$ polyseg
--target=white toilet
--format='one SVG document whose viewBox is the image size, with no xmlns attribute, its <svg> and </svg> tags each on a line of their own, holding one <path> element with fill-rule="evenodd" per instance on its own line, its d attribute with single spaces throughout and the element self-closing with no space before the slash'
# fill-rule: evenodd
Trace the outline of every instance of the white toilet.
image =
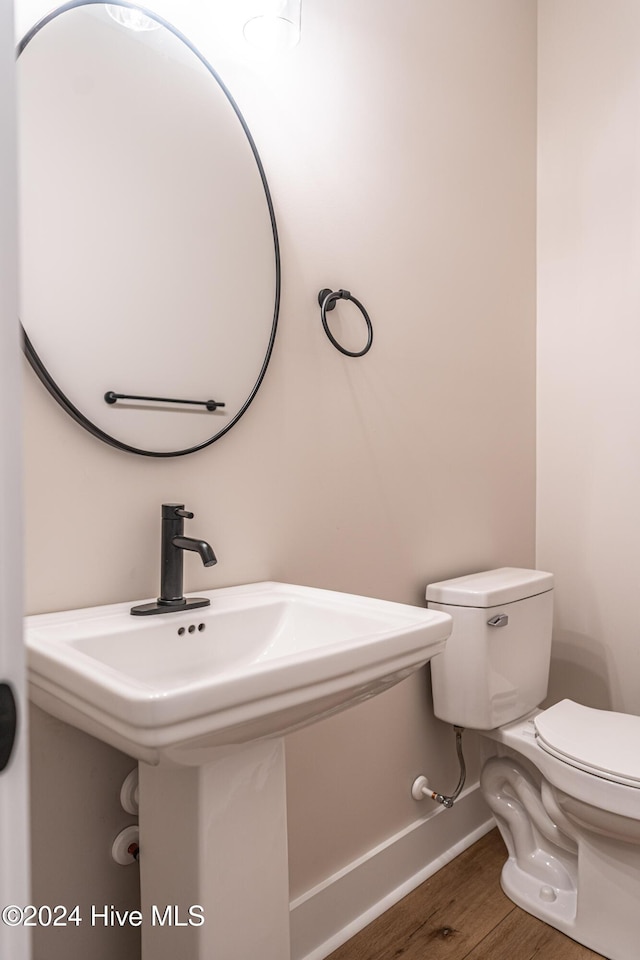
<svg viewBox="0 0 640 960">
<path fill-rule="evenodd" d="M 484 733 L 487 757 L 481 776 L 481 787 L 510 853 L 502 872 L 502 888 L 517 905 L 611 960 L 637 960 L 640 956 L 640 717 L 589 708 L 566 699 L 547 709 L 538 709 L 547 692 L 552 627 L 553 575 L 532 569 L 502 568 L 429 585 L 426 594 L 429 607 L 449 613 L 455 622 L 444 652 L 431 659 L 434 711 L 441 720 Z"/>
</svg>

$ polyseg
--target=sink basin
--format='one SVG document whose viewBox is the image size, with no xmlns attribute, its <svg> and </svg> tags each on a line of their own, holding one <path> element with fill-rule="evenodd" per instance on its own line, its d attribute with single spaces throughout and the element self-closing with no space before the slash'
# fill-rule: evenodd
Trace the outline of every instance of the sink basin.
<svg viewBox="0 0 640 960">
<path fill-rule="evenodd" d="M 281 735 L 368 698 L 397 683 L 442 650 L 452 625 L 447 614 L 412 606 L 293 585 L 266 582 L 205 592 L 212 605 L 201 609 L 140 619 L 130 616 L 130 603 L 27 617 L 26 634 L 31 699 L 49 713 L 148 763 L 157 764 L 162 758 L 189 765 L 203 764 L 212 748 Z"/>
</svg>

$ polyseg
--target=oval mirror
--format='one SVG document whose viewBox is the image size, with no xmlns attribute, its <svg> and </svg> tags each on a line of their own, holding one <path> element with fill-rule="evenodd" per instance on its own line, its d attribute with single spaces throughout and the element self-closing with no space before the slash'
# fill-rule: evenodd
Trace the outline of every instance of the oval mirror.
<svg viewBox="0 0 640 960">
<path fill-rule="evenodd" d="M 106 4 L 92 0 L 74 0 L 45 17 L 21 42 L 18 66 L 20 147 L 21 313 L 26 356 L 48 390 L 72 417 L 95 436 L 121 449 L 156 457 L 178 456 L 203 448 L 227 432 L 244 413 L 258 390 L 272 351 L 279 308 L 280 260 L 274 211 L 263 168 L 249 130 L 235 102 L 214 70 L 186 38 L 155 14 L 123 3 Z"/>
</svg>

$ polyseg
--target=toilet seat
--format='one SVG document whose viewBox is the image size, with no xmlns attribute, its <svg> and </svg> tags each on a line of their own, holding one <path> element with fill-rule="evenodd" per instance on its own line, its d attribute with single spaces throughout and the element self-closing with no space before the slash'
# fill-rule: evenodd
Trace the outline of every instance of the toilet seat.
<svg viewBox="0 0 640 960">
<path fill-rule="evenodd" d="M 534 719 L 537 744 L 546 752 L 566 763 L 595 776 L 628 786 L 640 789 L 640 717 L 636 716 L 591 708 L 566 699 L 538 714 Z"/>
</svg>

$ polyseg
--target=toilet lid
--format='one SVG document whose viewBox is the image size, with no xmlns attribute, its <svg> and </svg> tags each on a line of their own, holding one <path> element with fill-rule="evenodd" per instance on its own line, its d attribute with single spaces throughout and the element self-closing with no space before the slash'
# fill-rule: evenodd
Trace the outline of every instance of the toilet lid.
<svg viewBox="0 0 640 960">
<path fill-rule="evenodd" d="M 541 748 L 565 762 L 588 772 L 609 780 L 640 788 L 640 717 L 590 708 L 566 699 L 537 715 L 534 720 L 538 744 Z"/>
</svg>

